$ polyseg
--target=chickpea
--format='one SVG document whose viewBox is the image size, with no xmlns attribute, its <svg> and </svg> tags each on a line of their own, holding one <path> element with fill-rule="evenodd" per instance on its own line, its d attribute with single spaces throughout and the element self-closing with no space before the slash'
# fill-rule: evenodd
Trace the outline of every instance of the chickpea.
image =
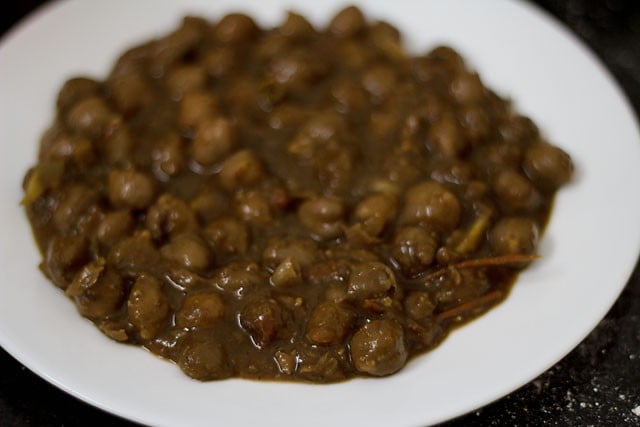
<svg viewBox="0 0 640 427">
<path fill-rule="evenodd" d="M 399 31 L 394 27 L 388 23 L 383 21 L 379 21 L 372 24 L 369 29 L 368 35 L 375 47 L 385 54 L 389 58 L 396 60 L 400 57 L 403 57 L 403 49 L 401 45 L 401 39 Z"/>
<path fill-rule="evenodd" d="M 79 135 L 70 135 L 63 133 L 54 138 L 51 143 L 46 152 L 41 153 L 41 158 L 44 157 L 52 159 L 68 159 L 79 166 L 84 166 L 92 163 L 95 159 L 95 154 L 92 142 L 86 137 Z"/>
<path fill-rule="evenodd" d="M 257 42 L 255 49 L 256 58 L 260 61 L 270 61 L 289 48 L 291 44 L 289 39 L 275 30 L 269 34 L 262 37 L 261 40 Z M 267 81 L 263 82 L 267 84 Z"/>
<path fill-rule="evenodd" d="M 254 37 L 259 31 L 259 30 L 255 23 L 249 16 L 242 14 L 235 13 L 233 14 L 229 14 L 223 17 L 214 28 L 214 36 L 220 41 L 224 43 L 229 43 L 233 44 L 248 41 Z"/>
<path fill-rule="evenodd" d="M 432 125 L 428 131 L 427 144 L 431 149 L 447 158 L 455 158 L 461 155 L 467 149 L 467 144 L 464 137 L 464 133 L 462 128 L 453 115 L 446 114 Z"/>
<path fill-rule="evenodd" d="M 431 51 L 428 55 L 429 59 L 440 63 L 444 65 L 449 69 L 453 71 L 459 71 L 464 69 L 464 61 L 460 55 L 460 54 L 450 47 L 446 46 L 438 46 Z"/>
<path fill-rule="evenodd" d="M 510 169 L 506 169 L 499 173 L 493 183 L 493 189 L 500 200 L 510 209 L 516 211 L 528 211 L 537 206 L 539 199 L 539 195 L 531 182 L 519 173 Z"/>
<path fill-rule="evenodd" d="M 204 272 L 212 265 L 213 255 L 210 251 L 205 242 L 200 239 L 196 234 L 184 234 L 172 238 L 170 242 L 162 247 L 160 251 L 164 258 L 175 262 L 192 271 L 199 272 Z"/>
<path fill-rule="evenodd" d="M 353 81 L 347 80 L 342 80 L 333 85 L 331 92 L 334 99 L 337 103 L 337 110 L 342 113 L 346 112 L 362 110 L 367 104 L 368 97 L 366 92 L 360 85 Z"/>
<path fill-rule="evenodd" d="M 130 321 L 137 330 L 141 338 L 145 340 L 150 340 L 154 338 L 167 321 L 171 312 L 169 300 L 163 290 L 162 283 L 152 276 L 142 274 L 137 278 L 131 290 L 127 303 L 127 307 Z"/>
<path fill-rule="evenodd" d="M 204 54 L 202 61 L 206 71 L 212 77 L 220 79 L 232 75 L 237 70 L 239 62 L 236 51 L 230 47 L 222 47 L 209 50 Z"/>
<path fill-rule="evenodd" d="M 441 184 L 431 181 L 426 181 L 413 186 L 406 192 L 405 199 L 405 204 L 400 216 L 401 222 L 408 225 L 424 223 L 447 230 L 452 230 L 459 224 L 462 209 L 456 196 Z"/>
<path fill-rule="evenodd" d="M 194 129 L 203 122 L 215 116 L 218 112 L 218 104 L 214 96 L 209 93 L 202 91 L 193 91 L 185 94 L 179 104 L 178 121 L 179 125 L 185 128 L 189 128 Z"/>
<path fill-rule="evenodd" d="M 134 221 L 129 211 L 125 210 L 120 210 L 107 213 L 100 223 L 97 230 L 96 234 L 99 242 L 106 247 L 110 247 L 130 234 L 134 227 Z"/>
<path fill-rule="evenodd" d="M 476 106 L 467 106 L 461 110 L 461 123 L 464 127 L 468 138 L 474 142 L 480 141 L 488 136 L 491 128 L 491 123 L 489 115 L 483 108 Z"/>
<path fill-rule="evenodd" d="M 221 217 L 208 225 L 204 231 L 204 237 L 212 248 L 218 253 L 226 255 L 244 255 L 248 251 L 250 243 L 250 235 L 249 230 L 245 223 L 232 217 Z"/>
<path fill-rule="evenodd" d="M 271 128 L 281 130 L 287 129 L 288 130 L 296 129 L 304 122 L 308 115 L 308 111 L 302 109 L 301 107 L 286 103 L 274 106 L 273 110 L 269 115 L 268 121 Z"/>
<path fill-rule="evenodd" d="M 376 140 L 384 140 L 391 137 L 397 129 L 399 121 L 395 114 L 383 112 L 372 112 L 368 126 L 373 138 Z"/>
<path fill-rule="evenodd" d="M 67 288 L 74 277 L 77 270 L 89 261 L 89 241 L 83 236 L 77 236 L 72 235 L 66 236 L 54 237 L 49 243 L 46 249 L 43 263 L 41 268 L 50 279 L 59 287 L 63 289 Z"/>
<path fill-rule="evenodd" d="M 421 291 L 412 291 L 407 297 L 404 302 L 405 311 L 409 316 L 415 320 L 423 320 L 432 315 L 436 306 L 427 292 Z"/>
<path fill-rule="evenodd" d="M 392 374 L 404 366 L 408 355 L 404 342 L 404 333 L 402 327 L 396 321 L 388 319 L 378 319 L 365 324 L 352 337 L 349 346 L 353 362 L 356 369 L 361 372 L 376 376 L 383 376 Z"/>
<path fill-rule="evenodd" d="M 277 288 L 284 288 L 298 285 L 302 283 L 302 274 L 300 265 L 292 257 L 288 257 L 274 269 L 270 279 L 270 283 Z"/>
<path fill-rule="evenodd" d="M 123 168 L 132 167 L 132 154 L 134 143 L 133 139 L 129 130 L 126 126 L 120 126 L 107 136 L 103 141 L 103 148 L 102 152 L 109 164 L 115 166 Z"/>
<path fill-rule="evenodd" d="M 288 209 L 292 201 L 291 195 L 286 185 L 277 178 L 267 178 L 259 184 L 258 191 L 264 196 L 271 208 L 275 211 L 283 211 Z"/>
<path fill-rule="evenodd" d="M 300 221 L 314 236 L 324 240 L 334 239 L 342 234 L 345 226 L 343 219 L 345 213 L 345 209 L 343 201 L 336 197 L 329 197 L 319 196 L 303 203 L 298 210 L 298 217 Z"/>
<path fill-rule="evenodd" d="M 243 187 L 251 186 L 258 183 L 263 177 L 265 172 L 261 161 L 253 151 L 247 149 L 238 151 L 229 157 L 222 163 L 219 175 L 220 184 L 226 191 L 233 191 Z"/>
<path fill-rule="evenodd" d="M 359 263 L 352 267 L 347 289 L 347 294 L 352 298 L 362 300 L 362 299 L 382 297 L 397 290 L 397 285 L 395 276 L 392 270 L 384 264 L 376 261 L 371 262 Z"/>
<path fill-rule="evenodd" d="M 304 268 L 309 266 L 319 258 L 320 253 L 318 246 L 313 240 L 300 238 L 288 237 L 274 237 L 268 241 L 262 255 L 262 262 L 265 267 L 272 270 L 288 259 Z"/>
<path fill-rule="evenodd" d="M 258 82 L 249 76 L 241 75 L 234 75 L 222 89 L 221 99 L 224 104 L 230 106 L 229 113 L 234 116 L 239 117 L 246 116 L 250 111 L 254 109 L 254 105 L 258 102 L 260 88 Z"/>
<path fill-rule="evenodd" d="M 176 176 L 184 170 L 186 163 L 183 152 L 183 144 L 179 135 L 175 133 L 168 133 L 165 137 L 158 145 L 153 148 L 152 155 L 153 163 L 155 171 L 159 172 L 163 175 L 170 177 Z"/>
<path fill-rule="evenodd" d="M 203 293 L 201 294 L 189 295 L 185 298 L 181 307 L 176 314 L 176 326 L 183 328 L 200 328 L 213 326 L 218 321 L 223 318 L 225 311 L 225 305 L 221 296 L 216 293 Z"/>
<path fill-rule="evenodd" d="M 471 73 L 464 71 L 466 72 L 461 72 L 456 75 L 450 85 L 450 91 L 456 101 L 461 104 L 472 104 L 480 102 L 484 95 L 484 88 L 477 73 Z"/>
<path fill-rule="evenodd" d="M 267 278 L 258 265 L 252 262 L 238 262 L 232 262 L 223 267 L 216 270 L 212 276 L 212 281 L 215 286 L 221 290 L 231 293 L 240 298 L 248 291 L 252 288 L 267 283 Z"/>
<path fill-rule="evenodd" d="M 286 54 L 281 54 L 272 61 L 271 67 L 271 71 L 276 84 L 279 84 L 288 89 L 300 91 L 306 89 L 315 80 L 318 75 L 317 69 L 313 67 L 307 54 L 299 52 L 294 52 Z"/>
<path fill-rule="evenodd" d="M 111 96 L 116 107 L 123 115 L 129 116 L 150 105 L 154 97 L 153 88 L 147 77 L 141 72 L 135 71 L 120 74 L 109 81 L 109 88 Z"/>
<path fill-rule="evenodd" d="M 500 219 L 489 233 L 489 242 L 494 252 L 501 255 L 514 254 L 528 254 L 533 252 L 537 243 L 538 237 L 538 227 L 531 219 L 522 217 L 508 217 Z"/>
<path fill-rule="evenodd" d="M 355 219 L 362 222 L 364 230 L 374 237 L 380 235 L 386 226 L 395 220 L 397 208 L 397 199 L 392 193 L 375 193 L 363 199 L 356 205 L 354 215 Z"/>
<path fill-rule="evenodd" d="M 182 200 L 167 193 L 159 197 L 153 205 L 148 209 L 145 221 L 145 225 L 150 232 L 152 237 L 156 239 L 160 239 L 165 236 L 175 236 L 186 232 L 195 230 L 198 224 L 195 214 L 189 206 Z"/>
<path fill-rule="evenodd" d="M 74 105 L 67 114 L 66 121 L 69 128 L 91 139 L 97 139 L 102 136 L 109 129 L 114 127 L 120 122 L 120 118 L 109 109 L 104 100 L 96 96 L 92 96 L 83 99 Z"/>
<path fill-rule="evenodd" d="M 179 100 L 183 98 L 185 94 L 191 92 L 203 89 L 207 82 L 207 75 L 205 69 L 199 65 L 184 65 L 173 69 L 168 73 L 165 82 L 165 84 L 170 95 L 174 100 Z"/>
<path fill-rule="evenodd" d="M 363 84 L 364 87 L 375 100 L 381 100 L 387 97 L 394 89 L 396 85 L 396 75 L 391 67 L 379 65 L 371 68 L 366 71 L 362 78 Z"/>
<path fill-rule="evenodd" d="M 168 68 L 182 58 L 199 43 L 203 38 L 207 29 L 208 25 L 200 19 L 187 17 L 183 21 L 182 26 L 172 33 L 155 42 L 153 47 L 154 51 L 149 65 L 152 75 L 156 77 L 162 76 Z"/>
<path fill-rule="evenodd" d="M 573 170 L 573 165 L 569 156 L 559 148 L 546 143 L 537 143 L 530 146 L 526 151 L 523 166 L 526 173 L 541 190 L 550 191 L 554 191 L 570 180 Z"/>
<path fill-rule="evenodd" d="M 431 233 L 422 227 L 414 226 L 399 228 L 392 241 L 391 252 L 393 259 L 397 262 L 404 273 L 409 276 L 415 275 L 423 271 L 433 263 L 438 246 L 437 241 Z"/>
<path fill-rule="evenodd" d="M 348 332 L 354 319 L 353 313 L 341 305 L 330 301 L 320 302 L 312 311 L 306 326 L 306 332 L 305 336 L 312 344 L 321 345 L 335 345 L 340 344 Z"/>
<path fill-rule="evenodd" d="M 489 143 L 478 148 L 480 154 L 484 163 L 486 164 L 485 168 L 490 171 L 498 171 L 507 167 L 514 169 L 518 169 L 522 161 L 522 148 L 516 144 L 504 143 L 494 143 Z"/>
<path fill-rule="evenodd" d="M 273 218 L 269 202 L 264 195 L 256 191 L 241 191 L 236 194 L 234 202 L 236 214 L 245 221 L 250 224 L 262 227 L 266 226 L 273 221 Z"/>
<path fill-rule="evenodd" d="M 207 188 L 190 201 L 190 207 L 196 214 L 201 224 L 206 224 L 223 216 L 227 210 L 229 205 L 229 201 L 226 195 L 220 190 Z"/>
<path fill-rule="evenodd" d="M 333 138 L 336 134 L 343 132 L 345 127 L 344 119 L 338 114 L 334 112 L 323 112 L 312 116 L 304 125 L 299 132 L 292 140 L 287 148 L 290 153 L 305 159 L 311 159 L 314 155 L 317 145 L 328 141 Z"/>
<path fill-rule="evenodd" d="M 41 138 L 39 147 L 38 152 L 38 161 L 41 161 L 47 158 L 52 147 L 58 139 L 65 138 L 69 134 L 62 123 L 57 122 L 50 125 L 45 131 Z M 25 176 L 25 182 L 27 179 Z"/>
<path fill-rule="evenodd" d="M 286 37 L 293 38 L 301 38 L 306 37 L 316 32 L 313 27 L 306 18 L 301 15 L 292 12 L 288 12 L 285 22 L 282 23 L 278 29 L 279 32 Z"/>
<path fill-rule="evenodd" d="M 184 373 L 193 378 L 202 381 L 206 381 L 227 378 L 233 374 L 233 370 L 221 341 L 218 337 L 207 330 L 194 330 L 181 339 L 179 345 L 179 355 L 177 363 Z"/>
<path fill-rule="evenodd" d="M 530 118 L 520 115 L 513 115 L 505 119 L 500 125 L 499 132 L 505 142 L 512 144 L 520 145 L 525 144 L 538 139 L 540 133 L 537 127 Z"/>
<path fill-rule="evenodd" d="M 61 196 L 57 203 L 53 216 L 53 223 L 59 231 L 65 234 L 77 227 L 83 217 L 91 211 L 97 202 L 97 193 L 86 186 L 81 184 L 77 184 L 69 187 Z"/>
<path fill-rule="evenodd" d="M 261 299 L 249 303 L 244 307 L 240 314 L 239 320 L 242 327 L 250 336 L 255 346 L 261 349 L 266 347 L 278 337 L 286 326 L 283 310 L 275 299 Z"/>
<path fill-rule="evenodd" d="M 145 61 L 149 59 L 150 54 L 152 54 L 153 48 L 144 45 L 134 47 L 127 50 L 119 56 L 109 74 L 109 79 L 116 78 L 127 74 L 144 72 Z"/>
<path fill-rule="evenodd" d="M 435 166 L 430 175 L 433 180 L 439 182 L 446 182 L 461 185 L 466 185 L 474 178 L 474 167 L 467 161 L 455 159 L 449 159 L 448 161 L 439 163 L 441 164 Z"/>
<path fill-rule="evenodd" d="M 108 192 L 109 200 L 115 207 L 125 207 L 135 209 L 143 209 L 149 206 L 154 200 L 156 192 L 154 181 L 148 176 L 143 173 L 131 170 L 113 170 L 109 173 L 108 180 Z"/>
<path fill-rule="evenodd" d="M 80 101 L 86 98 L 98 95 L 101 89 L 100 83 L 92 79 L 84 77 L 76 77 L 66 81 L 59 92 L 56 103 L 58 110 L 62 111 L 66 111 L 68 110 Z"/>
<path fill-rule="evenodd" d="M 237 137 L 235 129 L 229 119 L 222 117 L 218 117 L 214 119 L 208 119 L 202 122 L 197 128 L 191 151 L 192 158 L 197 162 L 203 166 L 208 167 L 220 161 L 234 150 L 237 145 Z"/>
<path fill-rule="evenodd" d="M 100 258 L 85 265 L 76 275 L 72 282 L 66 290 L 66 294 L 75 301 L 78 311 L 84 316 L 90 318 L 101 318 L 106 316 L 118 309 L 124 298 L 124 285 L 121 277 L 113 270 L 107 267 L 104 258 Z"/>
<path fill-rule="evenodd" d="M 358 72 L 362 72 L 373 60 L 373 51 L 367 49 L 363 49 L 360 43 L 353 38 L 346 38 L 343 42 L 336 45 L 337 49 L 335 53 L 339 59 L 341 66 L 347 69 L 357 70 Z"/>
<path fill-rule="evenodd" d="M 148 236 L 144 232 L 130 237 L 126 237 L 119 241 L 109 250 L 107 258 L 107 263 L 118 271 L 118 272 L 126 277 L 134 277 L 142 273 L 162 273 L 164 268 L 160 255 Z"/>
<path fill-rule="evenodd" d="M 336 36 L 345 38 L 350 37 L 360 32 L 364 28 L 366 24 L 364 16 L 360 10 L 354 6 L 350 6 L 340 11 L 334 16 L 329 25 L 329 31 Z"/>
</svg>

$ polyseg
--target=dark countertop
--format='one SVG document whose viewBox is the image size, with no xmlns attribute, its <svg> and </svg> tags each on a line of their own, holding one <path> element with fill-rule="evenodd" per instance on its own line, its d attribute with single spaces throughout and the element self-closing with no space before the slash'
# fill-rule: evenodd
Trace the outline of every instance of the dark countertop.
<svg viewBox="0 0 640 427">
<path fill-rule="evenodd" d="M 622 295 L 604 319 L 590 335 L 564 359 L 530 383 L 509 395 L 481 409 L 444 424 L 448 427 L 475 425 L 509 426 L 524 425 L 586 425 L 605 426 L 640 425 L 640 264 L 638 264 Z M 638 116 L 640 115 L 640 0 L 536 0 L 538 4 L 564 23 L 595 52 L 613 74 L 629 98 Z M 123 426 L 134 425 L 85 404 L 61 391 L 33 374 L 0 348 L 0 426 Z M 0 35 L 5 32 L 22 17 L 44 0 L 11 0 L 0 5 Z"/>
</svg>

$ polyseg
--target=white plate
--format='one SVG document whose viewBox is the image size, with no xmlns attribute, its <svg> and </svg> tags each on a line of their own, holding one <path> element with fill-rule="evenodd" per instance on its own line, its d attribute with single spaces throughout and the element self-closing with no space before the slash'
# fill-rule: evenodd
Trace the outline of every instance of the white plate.
<svg viewBox="0 0 640 427">
<path fill-rule="evenodd" d="M 19 202 L 22 176 L 35 159 L 38 138 L 53 116 L 55 94 L 65 79 L 78 73 L 103 77 L 118 53 L 140 41 L 170 31 L 184 13 L 195 12 L 214 18 L 231 9 L 248 10 L 263 23 L 276 24 L 286 8 L 294 8 L 322 23 L 342 5 L 340 0 L 307 1 L 283 0 L 210 1 L 128 0 L 92 1 L 70 0 L 42 9 L 6 37 L 0 45 L 0 203 L 2 207 L 0 255 L 0 344 L 33 371 L 64 390 L 100 408 L 143 423 L 171 426 L 238 425 L 329 425 L 408 426 L 435 423 L 469 411 L 511 392 L 554 364 L 582 340 L 612 305 L 628 278 L 638 255 L 640 238 L 640 199 L 636 190 L 640 179 L 640 137 L 629 105 L 606 71 L 572 35 L 539 11 L 523 3 L 490 0 L 424 1 L 360 1 L 370 17 L 387 19 L 402 29 L 409 47 L 424 52 L 437 43 L 448 43 L 460 50 L 493 89 L 516 100 L 518 109 L 535 120 L 549 139 L 569 152 L 578 166 L 573 184 L 561 191 L 542 246 L 543 259 L 522 275 L 508 300 L 487 315 L 452 334 L 437 350 L 410 363 L 403 371 L 386 379 L 362 379 L 326 386 L 235 380 L 201 383 L 190 380 L 174 366 L 133 347 L 116 344 L 102 336 L 89 322 L 81 319 L 70 302 L 36 268 L 40 258 Z"/>
</svg>

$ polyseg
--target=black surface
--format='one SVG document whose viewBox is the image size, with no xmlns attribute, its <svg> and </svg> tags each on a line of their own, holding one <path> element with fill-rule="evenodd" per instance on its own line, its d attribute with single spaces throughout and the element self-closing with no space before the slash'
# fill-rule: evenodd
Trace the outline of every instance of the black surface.
<svg viewBox="0 0 640 427">
<path fill-rule="evenodd" d="M 584 425 L 607 426 L 640 425 L 640 416 L 633 413 L 633 409 L 640 406 L 640 269 L 637 265 L 635 271 L 617 303 L 593 332 L 572 352 L 556 365 L 536 379 L 508 396 L 479 410 L 444 424 L 448 427 L 475 425 Z M 623 88 L 634 107 L 637 115 L 640 110 L 640 0 L 608 0 L 604 1 L 576 0 L 538 0 L 538 4 L 564 23 L 599 56 Z M 59 390 L 33 374 L 0 348 L 0 426 L 121 426 L 134 425 L 85 404 Z M 24 15 L 44 1 L 35 0 L 17 0 L 0 4 L 1 35 Z"/>
</svg>

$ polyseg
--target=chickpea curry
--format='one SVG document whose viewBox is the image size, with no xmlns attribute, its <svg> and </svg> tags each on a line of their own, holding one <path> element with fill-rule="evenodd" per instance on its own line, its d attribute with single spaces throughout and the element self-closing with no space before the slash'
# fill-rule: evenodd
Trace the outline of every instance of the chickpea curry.
<svg viewBox="0 0 640 427">
<path fill-rule="evenodd" d="M 384 376 L 400 371 L 410 358 L 434 348 L 452 328 L 483 313 L 506 296 L 519 271 L 534 259 L 537 239 L 548 218 L 556 190 L 571 179 L 572 163 L 567 154 L 544 140 L 534 123 L 489 89 L 452 48 L 442 46 L 415 57 L 404 51 L 398 30 L 384 22 L 369 22 L 356 7 L 347 7 L 320 30 L 293 12 L 277 28 L 261 29 L 248 15 L 230 14 L 214 22 L 188 16 L 174 32 L 124 52 L 103 82 L 82 76 L 68 80 L 58 93 L 56 118 L 42 138 L 37 164 L 26 173 L 24 205 L 43 258 L 40 270 L 74 302 L 78 311 L 113 340 L 138 345 L 176 363 L 187 375 L 201 381 L 231 377 L 333 382 L 357 376 Z"/>
</svg>

